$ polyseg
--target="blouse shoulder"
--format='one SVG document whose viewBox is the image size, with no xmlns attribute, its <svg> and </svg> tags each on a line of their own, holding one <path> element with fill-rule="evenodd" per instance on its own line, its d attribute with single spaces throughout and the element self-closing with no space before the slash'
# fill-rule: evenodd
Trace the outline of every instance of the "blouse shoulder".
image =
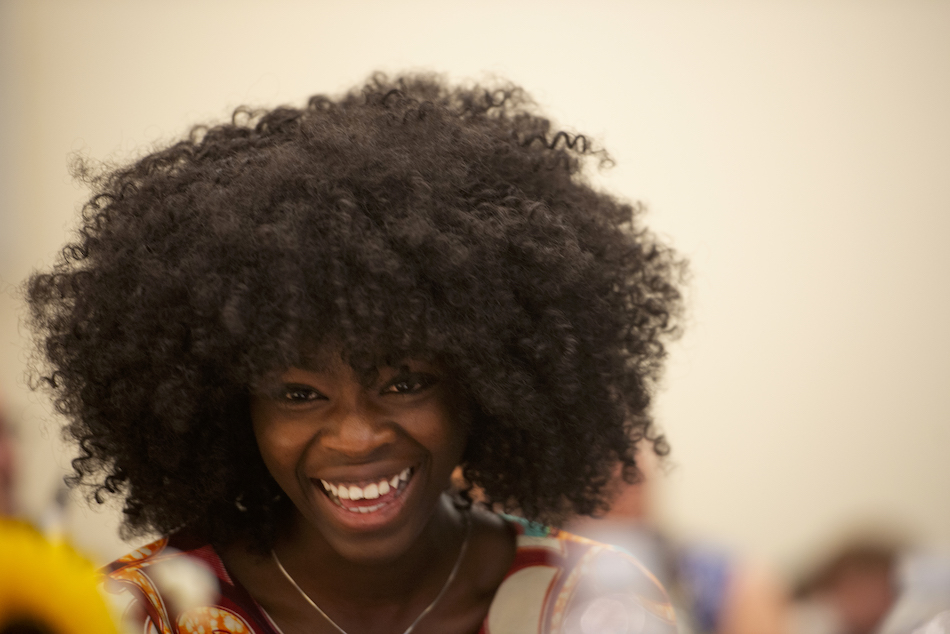
<svg viewBox="0 0 950 634">
<path fill-rule="evenodd" d="M 540 632 L 546 634 L 576 634 L 610 633 L 676 634 L 674 610 L 660 582 L 634 556 L 622 549 L 577 536 L 555 528 L 528 522 L 519 518 L 504 516 L 517 532 L 517 548 L 514 562 L 496 593 L 483 628 L 482 634 L 520 634 L 524 632 Z"/>
<path fill-rule="evenodd" d="M 226 634 L 276 634 L 266 617 L 243 587 L 231 578 L 217 553 L 210 544 L 195 543 L 183 534 L 162 538 L 135 550 L 102 568 L 103 588 L 122 615 L 123 631 L 151 634 L 185 634 L 215 632 Z"/>
</svg>

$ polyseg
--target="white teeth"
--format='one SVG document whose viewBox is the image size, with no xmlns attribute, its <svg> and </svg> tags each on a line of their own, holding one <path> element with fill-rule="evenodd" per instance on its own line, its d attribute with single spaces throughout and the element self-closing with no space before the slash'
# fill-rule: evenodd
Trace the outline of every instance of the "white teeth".
<svg viewBox="0 0 950 634">
<path fill-rule="evenodd" d="M 412 468 L 408 467 L 388 480 L 384 479 L 376 483 L 372 483 L 364 487 L 353 485 L 337 485 L 322 479 L 320 481 L 323 487 L 331 496 L 344 500 L 374 500 L 400 489 L 409 479 L 412 473 Z M 379 505 L 362 507 L 351 509 L 355 512 L 372 512 L 385 505 L 385 503 Z"/>
<path fill-rule="evenodd" d="M 378 505 L 351 508 L 343 507 L 347 510 L 353 513 L 371 513 L 376 511 L 385 506 L 387 503 L 377 504 Z"/>
</svg>

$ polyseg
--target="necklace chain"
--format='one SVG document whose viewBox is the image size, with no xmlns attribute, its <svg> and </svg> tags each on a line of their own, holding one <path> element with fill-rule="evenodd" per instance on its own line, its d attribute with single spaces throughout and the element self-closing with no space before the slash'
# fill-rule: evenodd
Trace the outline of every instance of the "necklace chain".
<svg viewBox="0 0 950 634">
<path fill-rule="evenodd" d="M 464 516 L 466 525 L 465 537 L 454 565 L 448 577 L 437 595 L 433 600 L 415 619 L 402 634 L 410 634 L 421 620 L 433 609 L 442 598 L 456 576 L 467 549 L 471 532 L 471 520 L 466 513 Z M 338 625 L 334 620 L 330 618 L 296 582 L 283 566 L 273 548 L 271 554 L 278 568 L 283 575 L 307 602 L 312 607 L 330 624 L 341 634 L 349 634 Z"/>
</svg>

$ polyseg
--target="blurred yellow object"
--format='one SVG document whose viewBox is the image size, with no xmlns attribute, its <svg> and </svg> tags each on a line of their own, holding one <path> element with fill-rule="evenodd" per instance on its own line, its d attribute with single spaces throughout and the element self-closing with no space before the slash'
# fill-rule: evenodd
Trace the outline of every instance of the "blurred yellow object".
<svg viewBox="0 0 950 634">
<path fill-rule="evenodd" d="M 25 621 L 56 634 L 115 634 L 117 630 L 108 607 L 98 588 L 100 579 L 93 565 L 63 541 L 52 542 L 26 523 L 8 519 L 0 519 L 0 633 L 16 622 Z"/>
</svg>

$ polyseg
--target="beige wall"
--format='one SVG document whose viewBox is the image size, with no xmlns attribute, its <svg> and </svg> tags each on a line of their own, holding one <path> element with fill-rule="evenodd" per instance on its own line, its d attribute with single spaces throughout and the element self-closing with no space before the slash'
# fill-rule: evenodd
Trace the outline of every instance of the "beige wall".
<svg viewBox="0 0 950 634">
<path fill-rule="evenodd" d="M 881 518 L 932 543 L 950 542 L 950 331 L 950 41 L 950 3 L 921 1 L 785 2 L 585 1 L 382 2 L 2 0 L 0 15 L 0 393 L 24 448 L 21 509 L 33 518 L 41 515 L 68 461 L 56 444 L 55 419 L 22 382 L 26 350 L 14 289 L 33 267 L 50 264 L 85 194 L 67 175 L 71 154 L 121 160 L 180 133 L 191 123 L 223 116 L 237 104 L 301 103 L 310 92 L 334 92 L 360 80 L 374 69 L 436 69 L 460 78 L 495 72 L 524 84 L 560 121 L 599 137 L 616 156 L 619 166 L 602 176 L 605 186 L 650 204 L 652 224 L 693 260 L 688 336 L 676 345 L 656 414 L 672 441 L 674 467 L 665 483 L 663 514 L 674 529 L 787 562 L 843 526 L 863 518 Z M 68 521 L 82 543 L 102 559 L 119 553 L 112 520 L 74 508 Z"/>
</svg>

